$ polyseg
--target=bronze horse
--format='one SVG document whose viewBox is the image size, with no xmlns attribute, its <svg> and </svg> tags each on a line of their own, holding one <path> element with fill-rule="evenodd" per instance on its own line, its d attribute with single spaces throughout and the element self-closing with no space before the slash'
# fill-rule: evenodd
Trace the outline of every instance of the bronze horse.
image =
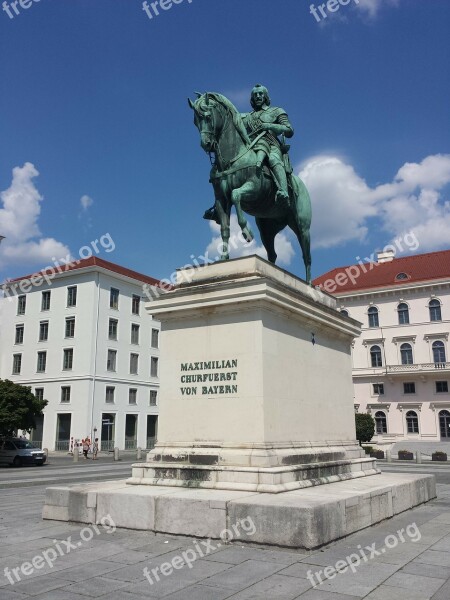
<svg viewBox="0 0 450 600">
<path fill-rule="evenodd" d="M 210 181 L 213 186 L 215 198 L 215 210 L 221 231 L 222 243 L 222 260 L 229 259 L 228 245 L 230 236 L 230 215 L 232 206 L 235 207 L 238 222 L 245 240 L 251 241 L 254 237 L 243 211 L 255 217 L 262 242 L 266 250 L 269 262 L 275 263 L 277 257 L 274 245 L 276 235 L 287 226 L 293 230 L 297 237 L 301 247 L 306 271 L 306 281 L 311 284 L 311 263 L 310 244 L 311 204 L 309 194 L 304 184 L 299 177 L 291 175 L 290 203 L 275 201 L 277 188 L 270 174 L 256 167 L 256 156 L 239 112 L 227 98 L 217 93 L 204 93 L 193 103 L 189 98 L 189 104 L 194 112 L 194 122 L 201 134 L 201 146 L 207 153 L 215 155 L 215 162 L 210 174 Z"/>
</svg>

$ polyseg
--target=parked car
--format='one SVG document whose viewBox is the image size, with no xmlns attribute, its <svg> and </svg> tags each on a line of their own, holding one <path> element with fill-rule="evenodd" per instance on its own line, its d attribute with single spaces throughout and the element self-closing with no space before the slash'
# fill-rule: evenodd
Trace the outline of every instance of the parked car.
<svg viewBox="0 0 450 600">
<path fill-rule="evenodd" d="M 19 467 L 26 464 L 42 466 L 46 461 L 46 455 L 42 450 L 36 447 L 28 440 L 20 438 L 14 438 L 4 438 L 0 439 L 0 463 L 11 465 L 15 467 Z"/>
</svg>

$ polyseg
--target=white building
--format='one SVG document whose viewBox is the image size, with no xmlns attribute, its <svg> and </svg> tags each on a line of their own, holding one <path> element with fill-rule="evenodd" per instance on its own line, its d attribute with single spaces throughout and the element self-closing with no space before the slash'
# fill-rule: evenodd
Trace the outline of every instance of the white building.
<svg viewBox="0 0 450 600">
<path fill-rule="evenodd" d="M 159 281 L 96 257 L 80 261 L 52 277 L 40 275 L 15 279 L 4 288 L 5 297 L 1 300 L 0 377 L 31 387 L 35 394 L 49 401 L 31 438 L 51 450 L 68 450 L 71 438 L 98 437 L 101 442 L 101 449 L 147 447 L 152 445 L 157 432 L 158 400 L 159 322 L 152 320 L 144 309 L 145 289 L 158 285 Z"/>
<path fill-rule="evenodd" d="M 395 259 L 392 253 L 379 254 L 377 263 L 337 268 L 318 278 L 314 283 L 338 298 L 341 311 L 346 311 L 350 317 L 362 323 L 362 336 L 355 340 L 353 351 L 353 372 L 355 409 L 360 412 L 369 412 L 375 418 L 377 431 L 374 441 L 381 443 L 391 443 L 404 439 L 428 441 L 450 441 L 450 398 L 449 391 L 450 369 L 448 341 L 450 328 L 450 250 Z"/>
</svg>

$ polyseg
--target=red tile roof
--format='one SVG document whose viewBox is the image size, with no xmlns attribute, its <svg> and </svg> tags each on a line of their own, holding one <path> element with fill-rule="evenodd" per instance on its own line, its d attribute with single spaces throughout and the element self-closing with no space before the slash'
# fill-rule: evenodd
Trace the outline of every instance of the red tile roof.
<svg viewBox="0 0 450 600">
<path fill-rule="evenodd" d="M 363 290 L 369 290 L 375 288 L 394 287 L 408 284 L 435 280 L 450 279 L 450 250 L 446 250 L 424 254 L 397 258 L 389 262 L 375 263 L 365 263 L 336 268 L 315 279 L 312 283 L 317 286 L 321 286 L 324 290 L 336 295 Z M 407 278 L 397 278 L 398 274 L 407 274 Z"/>
<path fill-rule="evenodd" d="M 62 273 L 96 266 L 136 280 L 145 283 L 155 286 L 161 286 L 161 281 L 121 266 L 98 257 L 93 256 L 89 258 L 76 260 L 68 265 L 60 265 L 60 272 Z M 10 281 L 15 282 L 30 278 L 39 274 L 47 274 L 52 275 L 54 271 L 47 269 L 34 274 L 16 278 Z M 58 270 L 55 266 L 55 269 L 58 274 Z"/>
</svg>

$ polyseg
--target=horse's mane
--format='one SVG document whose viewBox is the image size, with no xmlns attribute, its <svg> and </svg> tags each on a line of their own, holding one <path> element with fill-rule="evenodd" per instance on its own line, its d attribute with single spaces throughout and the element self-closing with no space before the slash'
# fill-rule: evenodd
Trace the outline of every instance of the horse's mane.
<svg viewBox="0 0 450 600">
<path fill-rule="evenodd" d="M 241 115 L 232 102 L 227 98 L 221 94 L 213 92 L 208 92 L 207 94 L 209 98 L 214 100 L 219 104 L 223 106 L 231 113 L 234 125 L 246 146 L 251 143 L 244 124 Z M 206 94 L 203 94 L 196 102 L 196 107 L 202 113 L 208 110 L 208 106 L 206 103 Z"/>
</svg>

